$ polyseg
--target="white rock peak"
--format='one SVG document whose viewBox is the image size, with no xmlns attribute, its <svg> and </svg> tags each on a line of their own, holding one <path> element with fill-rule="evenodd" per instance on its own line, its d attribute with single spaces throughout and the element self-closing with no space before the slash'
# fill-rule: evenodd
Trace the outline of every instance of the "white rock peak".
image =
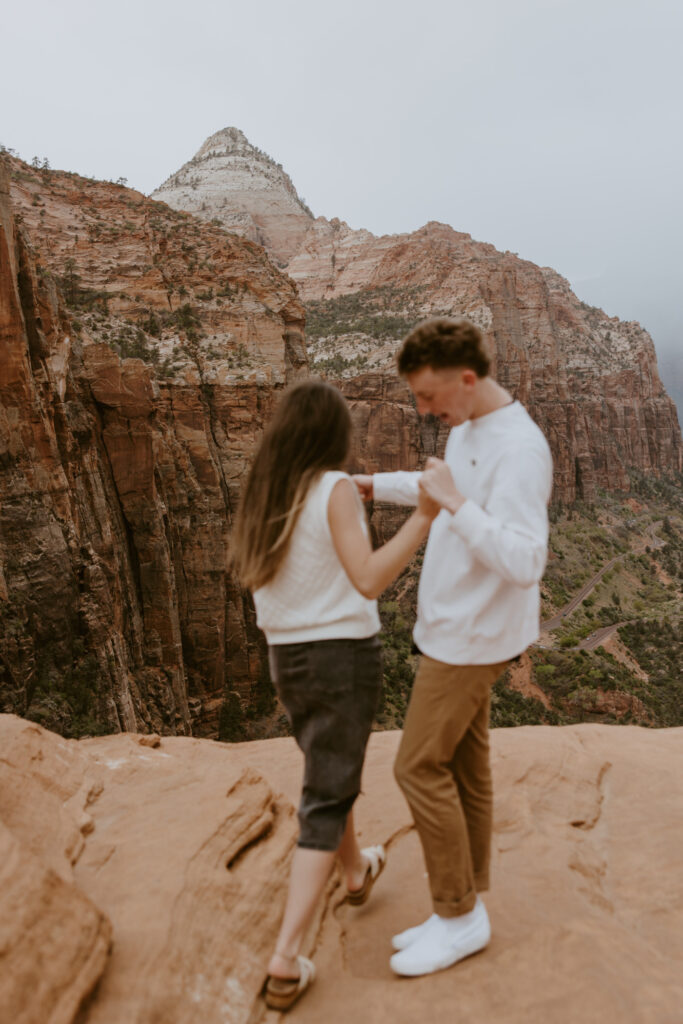
<svg viewBox="0 0 683 1024">
<path fill-rule="evenodd" d="M 234 127 L 227 127 L 210 136 L 192 158 L 152 193 L 152 198 L 162 200 L 172 207 L 193 213 L 208 221 L 216 221 L 229 230 L 234 231 L 266 247 L 274 259 L 282 265 L 286 263 L 313 222 L 313 214 L 298 195 L 291 180 L 282 167 L 261 150 L 251 144 L 242 131 Z"/>
</svg>

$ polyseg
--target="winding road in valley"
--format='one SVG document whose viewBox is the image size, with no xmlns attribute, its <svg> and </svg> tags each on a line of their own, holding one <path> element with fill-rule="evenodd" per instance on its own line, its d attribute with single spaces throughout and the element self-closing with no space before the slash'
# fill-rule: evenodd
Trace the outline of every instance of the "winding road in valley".
<svg viewBox="0 0 683 1024">
<path fill-rule="evenodd" d="M 602 628 L 591 634 L 578 644 L 578 649 L 589 650 L 594 650 L 601 645 L 622 626 L 626 625 L 628 620 L 624 620 Z"/>
<path fill-rule="evenodd" d="M 571 599 L 555 616 L 541 623 L 541 634 L 548 634 L 559 627 L 564 621 L 585 599 L 602 579 L 606 573 L 629 554 L 642 554 L 647 547 L 660 548 L 666 543 L 654 532 L 661 527 L 663 520 L 649 525 L 645 531 L 645 536 L 638 539 L 629 551 L 614 557 L 603 566 Z M 601 629 L 592 634 L 579 644 L 580 648 L 590 650 L 594 649 L 624 623 L 620 622 Z M 600 637 L 596 642 L 595 637 Z"/>
<path fill-rule="evenodd" d="M 604 576 L 615 564 L 623 559 L 626 555 L 620 555 L 613 558 L 601 568 L 597 574 L 588 581 L 557 615 L 541 623 L 542 632 L 547 633 L 559 627 L 563 622 L 583 601 L 591 592 Z"/>
</svg>

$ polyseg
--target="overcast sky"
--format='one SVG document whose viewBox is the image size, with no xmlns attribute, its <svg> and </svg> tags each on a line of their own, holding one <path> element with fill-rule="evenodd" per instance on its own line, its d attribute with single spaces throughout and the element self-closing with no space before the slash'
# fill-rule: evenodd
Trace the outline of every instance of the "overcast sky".
<svg viewBox="0 0 683 1024">
<path fill-rule="evenodd" d="M 123 178 L 147 194 L 190 157 L 210 133 L 233 124 L 283 166 L 316 216 L 337 217 L 377 233 L 403 232 L 435 219 L 564 274 L 581 298 L 624 318 L 639 319 L 654 335 L 666 384 L 683 399 L 683 136 L 681 131 L 683 8 L 682 0 L 347 0 L 333 5 L 320 0 L 120 0 L 106 5 L 95 0 L 36 0 L 4 9 L 0 69 L 0 142 L 26 158 L 47 156 L 52 166 L 103 178 Z"/>
</svg>

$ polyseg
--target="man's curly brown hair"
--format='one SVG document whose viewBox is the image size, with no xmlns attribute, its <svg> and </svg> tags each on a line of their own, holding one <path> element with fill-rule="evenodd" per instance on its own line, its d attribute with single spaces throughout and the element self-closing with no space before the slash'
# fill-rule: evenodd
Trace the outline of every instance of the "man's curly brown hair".
<svg viewBox="0 0 683 1024">
<path fill-rule="evenodd" d="M 436 369 L 465 367 L 474 370 L 478 377 L 484 378 L 488 374 L 491 360 L 485 348 L 482 332 L 472 323 L 466 319 L 433 318 L 415 327 L 404 340 L 397 358 L 399 375 L 406 376 L 426 367 Z"/>
</svg>

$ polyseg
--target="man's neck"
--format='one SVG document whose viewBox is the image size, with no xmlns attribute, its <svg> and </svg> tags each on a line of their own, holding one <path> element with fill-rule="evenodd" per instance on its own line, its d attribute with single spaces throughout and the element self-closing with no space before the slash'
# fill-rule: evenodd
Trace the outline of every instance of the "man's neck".
<svg viewBox="0 0 683 1024">
<path fill-rule="evenodd" d="M 512 403 L 513 399 L 509 392 L 490 377 L 485 377 L 478 382 L 477 397 L 470 419 L 477 419 Z"/>
</svg>

